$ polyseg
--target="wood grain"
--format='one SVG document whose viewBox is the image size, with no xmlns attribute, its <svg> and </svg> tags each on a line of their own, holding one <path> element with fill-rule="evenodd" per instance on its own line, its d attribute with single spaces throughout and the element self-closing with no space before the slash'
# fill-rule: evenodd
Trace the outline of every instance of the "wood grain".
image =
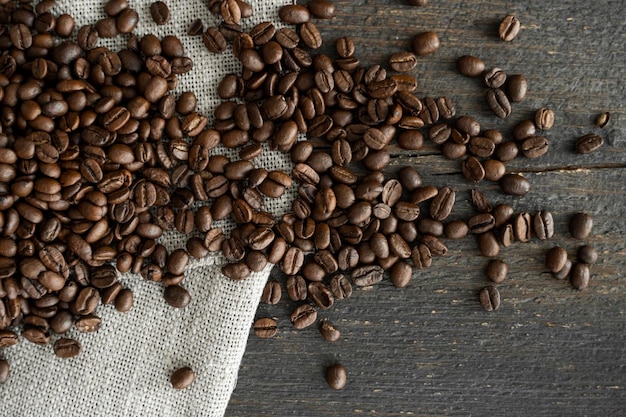
<svg viewBox="0 0 626 417">
<path fill-rule="evenodd" d="M 456 102 L 457 114 L 472 114 L 484 128 L 497 128 L 508 134 L 513 125 L 543 106 L 555 109 L 557 124 L 548 134 L 550 153 L 536 160 L 520 158 L 507 165 L 510 170 L 524 172 L 531 182 L 533 191 L 523 198 L 504 196 L 495 184 L 481 183 L 475 187 L 486 193 L 492 203 L 509 202 L 519 211 L 549 210 L 555 215 L 557 236 L 549 242 L 535 241 L 502 249 L 500 256 L 510 264 L 509 278 L 499 287 L 504 303 L 496 313 L 484 313 L 477 300 L 477 292 L 487 283 L 483 271 L 488 260 L 480 256 L 473 238 L 448 243 L 450 254 L 435 260 L 429 270 L 416 272 L 408 288 L 396 289 L 387 280 L 372 288 L 362 289 L 319 316 L 332 320 L 343 333 L 334 345 L 323 341 L 316 328 L 293 331 L 287 317 L 295 305 L 285 296 L 279 306 L 260 305 L 257 316 L 276 316 L 280 327 L 279 337 L 267 341 L 251 336 L 226 416 L 361 416 L 468 416 L 477 415 L 542 416 L 625 415 L 626 411 L 626 238 L 626 126 L 625 22 L 622 2 L 569 0 L 523 1 L 432 1 L 425 8 L 410 7 L 400 0 L 335 1 L 337 14 L 333 20 L 316 22 L 324 35 L 326 53 L 331 54 L 335 37 L 353 36 L 362 64 L 385 63 L 391 53 L 409 49 L 412 36 L 427 29 L 437 32 L 443 45 L 434 55 L 421 58 L 415 72 L 419 80 L 418 95 L 448 95 Z M 601 255 L 588 290 L 577 291 L 543 271 L 544 251 L 557 244 L 566 248 L 573 259 L 580 243 L 568 236 L 567 220 L 576 211 L 592 212 L 595 223 L 592 236 L 586 242 L 596 247 Z M 530 84 L 526 101 L 516 104 L 510 120 L 496 120 L 484 102 L 485 91 L 479 81 L 458 75 L 453 67 L 457 56 L 471 53 L 484 59 L 488 67 L 497 66 L 510 73 L 524 73 Z M 415 165 L 426 184 L 452 186 L 459 192 L 453 218 L 467 218 L 472 212 L 468 191 L 473 187 L 462 178 L 458 161 L 446 161 L 431 147 L 414 153 L 396 149 L 388 174 L 407 164 Z M 572 151 L 575 138 L 591 131 L 603 135 L 606 145 L 595 155 L 579 156 Z M 343 391 L 330 391 L 324 380 L 324 367 L 339 360 L 348 370 L 348 384 Z M 497 24 L 506 14 L 515 14 L 523 24 L 519 36 L 509 44 L 497 39 Z M 596 114 L 611 111 L 611 123 L 602 131 L 593 125 Z M 272 279 L 284 280 L 277 271 Z"/>
</svg>

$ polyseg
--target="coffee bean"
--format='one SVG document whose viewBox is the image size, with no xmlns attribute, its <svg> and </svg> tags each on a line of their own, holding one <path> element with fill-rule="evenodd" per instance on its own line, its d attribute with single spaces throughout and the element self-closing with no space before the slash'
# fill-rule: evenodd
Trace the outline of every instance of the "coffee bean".
<svg viewBox="0 0 626 417">
<path fill-rule="evenodd" d="M 282 291 L 281 287 L 279 283 L 275 281 L 268 281 L 265 286 L 261 297 L 261 301 L 267 304 L 273 305 L 278 303 L 281 298 Z"/>
<path fill-rule="evenodd" d="M 225 51 L 227 47 L 227 42 L 222 33 L 215 27 L 209 27 L 202 36 L 202 42 L 209 51 L 213 53 L 219 53 Z M 237 88 L 236 79 L 229 77 L 223 79 L 218 88 L 218 95 L 223 98 L 228 98 L 233 95 Z"/>
<path fill-rule="evenodd" d="M 184 288 L 177 285 L 172 285 L 165 288 L 164 294 L 163 296 L 166 302 L 171 306 L 175 308 L 184 308 L 191 302 L 191 297 L 188 291 Z"/>
<path fill-rule="evenodd" d="M 407 262 L 401 261 L 396 263 L 391 267 L 390 274 L 390 279 L 394 286 L 401 288 L 406 287 L 409 283 L 411 279 L 412 275 L 412 268 Z"/>
<path fill-rule="evenodd" d="M 576 153 L 581 154 L 589 154 L 594 152 L 604 145 L 604 140 L 601 136 L 594 134 L 590 133 L 580 137 L 576 140 L 575 147 Z"/>
<path fill-rule="evenodd" d="M 593 264 L 597 262 L 598 258 L 598 254 L 595 248 L 589 245 L 582 245 L 578 250 L 577 255 L 580 262 L 587 264 Z"/>
<path fill-rule="evenodd" d="M 316 321 L 317 317 L 317 311 L 314 307 L 309 304 L 303 304 L 298 307 L 292 312 L 290 316 L 290 320 L 294 328 L 299 330 L 307 327 L 311 325 Z"/>
<path fill-rule="evenodd" d="M 311 14 L 317 18 L 324 19 L 330 19 L 334 16 L 335 8 L 334 4 L 332 2 L 325 0 L 310 0 L 307 5 L 308 8 Z"/>
<path fill-rule="evenodd" d="M 540 108 L 535 115 L 535 124 L 539 129 L 543 130 L 547 130 L 551 129 L 554 123 L 554 113 L 551 109 L 545 108 Z"/>
<path fill-rule="evenodd" d="M 167 4 L 161 1 L 155 1 L 150 6 L 150 13 L 152 18 L 157 25 L 163 25 L 169 22 L 170 16 L 170 12 Z"/>
<path fill-rule="evenodd" d="M 456 65 L 458 71 L 462 74 L 469 77 L 476 77 L 481 75 L 485 69 L 485 64 L 481 59 L 474 56 L 469 55 L 465 55 L 458 58 Z"/>
<path fill-rule="evenodd" d="M 478 234 L 484 233 L 492 229 L 495 225 L 495 218 L 489 213 L 480 213 L 482 214 L 475 215 L 468 219 L 467 224 L 471 232 Z"/>
<path fill-rule="evenodd" d="M 568 259 L 567 252 L 562 247 L 556 246 L 549 250 L 546 254 L 545 265 L 548 270 L 553 273 L 557 273 L 562 270 L 566 263 Z"/>
<path fill-rule="evenodd" d="M 383 269 L 379 266 L 372 265 L 370 266 L 363 266 L 355 268 L 352 272 L 351 277 L 353 284 L 359 286 L 368 286 L 373 285 L 383 280 Z"/>
<path fill-rule="evenodd" d="M 554 236 L 554 221 L 551 213 L 545 210 L 542 210 L 535 214 L 533 221 L 533 229 L 537 237 L 542 240 L 549 239 Z"/>
<path fill-rule="evenodd" d="M 456 240 L 464 238 L 469 232 L 469 228 L 466 222 L 460 220 L 456 220 L 446 224 L 444 227 L 444 234 L 446 238 Z"/>
<path fill-rule="evenodd" d="M 275 320 L 271 318 L 260 318 L 255 321 L 253 325 L 253 330 L 256 336 L 262 338 L 271 338 L 275 336 L 278 332 L 278 328 L 277 324 Z"/>
<path fill-rule="evenodd" d="M 488 91 L 487 96 L 487 102 L 489 106 L 496 116 L 500 118 L 506 118 L 510 115 L 511 111 L 511 106 L 509 100 L 503 91 L 499 88 L 495 88 Z"/>
<path fill-rule="evenodd" d="M 355 51 L 355 46 L 354 42 L 351 38 L 347 37 L 340 37 L 336 39 L 335 48 L 338 55 L 343 58 L 347 58 L 353 55 Z"/>
<path fill-rule="evenodd" d="M 487 232 L 479 235 L 478 238 L 478 243 L 479 249 L 482 255 L 486 257 L 494 257 L 498 255 L 500 250 L 498 242 L 492 230 Z"/>
<path fill-rule="evenodd" d="M 187 30 L 187 34 L 190 36 L 197 36 L 203 33 L 204 31 L 204 26 L 201 19 L 194 19 L 189 26 Z"/>
<path fill-rule="evenodd" d="M 455 202 L 455 192 L 449 187 L 442 187 L 431 203 L 430 208 L 430 214 L 433 219 L 441 221 L 446 219 L 451 212 Z"/>
<path fill-rule="evenodd" d="M 120 312 L 127 312 L 131 310 L 134 304 L 134 299 L 133 292 L 129 289 L 122 289 L 115 298 L 114 305 L 116 310 Z"/>
<path fill-rule="evenodd" d="M 298 5 L 287 5 L 280 8 L 278 14 L 280 19 L 286 23 L 294 25 L 302 24 L 310 21 L 310 14 L 309 10 L 306 6 Z"/>
<path fill-rule="evenodd" d="M 0 385 L 1 385 L 7 382 L 9 378 L 10 372 L 10 368 L 8 360 L 0 359 Z"/>
<path fill-rule="evenodd" d="M 439 48 L 440 44 L 439 38 L 436 33 L 432 32 L 422 32 L 414 37 L 412 44 L 413 50 L 417 55 L 422 56 L 430 54 L 434 52 Z"/>
<path fill-rule="evenodd" d="M 344 388 L 347 382 L 347 373 L 343 365 L 339 364 L 335 364 L 330 366 L 326 369 L 326 380 L 328 384 L 332 389 L 336 390 L 340 390 Z"/>
<path fill-rule="evenodd" d="M 506 81 L 507 75 L 505 71 L 499 68 L 492 68 L 484 74 L 484 82 L 487 87 L 495 89 L 496 88 L 500 88 Z"/>
<path fill-rule="evenodd" d="M 512 41 L 517 35 L 520 29 L 521 24 L 518 18 L 512 15 L 507 15 L 501 22 L 499 26 L 498 32 L 501 40 L 508 42 Z"/>
<path fill-rule="evenodd" d="M 182 390 L 187 388 L 192 385 L 195 379 L 195 374 L 193 370 L 189 367 L 183 367 L 173 372 L 170 378 L 170 382 L 173 388 L 178 390 Z"/>
<path fill-rule="evenodd" d="M 500 294 L 495 286 L 487 286 L 482 289 L 479 296 L 480 302 L 484 310 L 488 312 L 497 310 L 500 306 Z"/>
<path fill-rule="evenodd" d="M 77 340 L 69 338 L 60 338 L 53 344 L 54 352 L 57 357 L 64 358 L 69 358 L 77 356 L 81 352 L 82 348 L 81 344 Z"/>
<path fill-rule="evenodd" d="M 504 175 L 501 179 L 500 182 L 501 189 L 507 194 L 519 196 L 523 196 L 527 194 L 530 190 L 530 182 L 524 177 L 520 174 L 509 173 Z"/>
<path fill-rule="evenodd" d="M 569 277 L 570 275 L 573 264 L 572 263 L 569 259 L 567 259 L 564 266 L 561 270 L 556 273 L 552 273 L 552 274 L 556 279 L 563 280 Z"/>
<path fill-rule="evenodd" d="M 302 43 L 311 49 L 317 49 L 321 47 L 322 43 L 322 37 L 319 31 L 315 25 L 311 22 L 306 22 L 301 25 L 299 29 L 299 35 Z"/>
<path fill-rule="evenodd" d="M 579 290 L 583 290 L 587 288 L 589 284 L 590 278 L 590 265 L 583 263 L 577 263 L 572 266 L 570 274 L 570 281 L 573 287 Z"/>
<path fill-rule="evenodd" d="M 518 102 L 522 101 L 525 97 L 527 92 L 528 86 L 527 80 L 523 75 L 519 74 L 516 74 L 507 76 L 506 88 L 508 99 L 512 102 Z"/>
<path fill-rule="evenodd" d="M 593 218 L 587 213 L 576 213 L 570 218 L 569 225 L 569 229 L 570 233 L 575 239 L 582 240 L 586 239 L 590 235 L 593 225 Z"/>
<path fill-rule="evenodd" d="M 307 291 L 307 285 L 303 277 L 299 276 L 290 276 L 287 280 L 287 289 L 289 297 L 292 301 L 301 301 L 305 300 L 308 294 Z"/>
<path fill-rule="evenodd" d="M 500 259 L 495 259 L 490 261 L 487 267 L 486 273 L 488 279 L 495 283 L 500 283 L 504 281 L 508 273 L 508 264 Z"/>
<path fill-rule="evenodd" d="M 328 320 L 323 320 L 320 325 L 319 329 L 322 336 L 326 341 L 331 342 L 335 342 L 340 338 L 341 334 L 339 330 Z"/>
<path fill-rule="evenodd" d="M 485 171 L 483 166 L 479 160 L 475 156 L 471 156 L 462 162 L 461 166 L 462 172 L 467 181 L 472 182 L 480 182 L 485 176 Z"/>
<path fill-rule="evenodd" d="M 12 331 L 4 329 L 0 330 L 0 348 L 3 348 L 16 345 L 17 344 L 19 340 L 17 334 Z"/>
<path fill-rule="evenodd" d="M 390 55 L 389 63 L 390 67 L 395 71 L 400 72 L 408 72 L 415 68 L 417 64 L 417 60 L 416 56 L 412 53 L 408 52 L 401 52 Z"/>
<path fill-rule="evenodd" d="M 604 128 L 609 123 L 610 119 L 610 112 L 603 112 L 598 115 L 595 122 L 596 126 L 600 128 Z"/>
</svg>

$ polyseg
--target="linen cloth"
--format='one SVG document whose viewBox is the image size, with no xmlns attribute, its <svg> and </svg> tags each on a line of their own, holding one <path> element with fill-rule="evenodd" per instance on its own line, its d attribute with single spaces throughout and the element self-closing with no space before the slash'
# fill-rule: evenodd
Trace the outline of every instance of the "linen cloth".
<svg viewBox="0 0 626 417">
<path fill-rule="evenodd" d="M 4 350 L 3 355 L 10 361 L 11 373 L 9 381 L 0 387 L 0 417 L 91 416 L 123 417 L 158 416 L 222 416 L 235 385 L 239 366 L 262 290 L 272 266 L 244 281 L 234 282 L 223 276 L 219 270 L 225 259 L 217 254 L 202 260 L 191 260 L 182 284 L 193 296 L 188 308 L 177 310 L 167 305 L 162 298 L 163 288 L 161 284 L 143 281 L 139 275 L 125 274 L 120 281 L 134 292 L 135 306 L 129 313 L 119 313 L 111 306 L 99 306 L 96 312 L 104 321 L 96 334 L 80 334 L 73 328 L 69 335 L 81 341 L 84 350 L 77 358 L 59 359 L 53 353 L 52 345 L 57 335 L 48 346 L 38 346 L 22 339 L 18 345 Z M 212 121 L 214 107 L 221 102 L 215 90 L 220 79 L 227 73 L 240 73 L 240 63 L 232 54 L 231 48 L 219 55 L 208 53 L 199 36 L 189 37 L 185 32 L 194 19 L 200 18 L 206 27 L 220 24 L 220 19 L 209 12 L 206 0 L 165 0 L 171 11 L 170 22 L 159 27 L 154 23 L 149 12 L 150 0 L 129 1 L 129 6 L 139 11 L 140 21 L 134 33 L 138 36 L 149 33 L 159 36 L 176 35 L 183 41 L 187 55 L 194 60 L 192 72 L 180 76 L 176 93 L 194 91 L 198 99 L 198 109 Z M 57 0 L 54 14 L 68 13 L 76 19 L 75 33 L 83 24 L 93 24 L 104 16 L 104 0 Z M 248 0 L 254 9 L 254 15 L 241 23 L 246 30 L 263 21 L 270 21 L 279 26 L 278 9 L 289 0 Z M 259 166 L 291 172 L 289 156 L 264 149 L 264 154 L 253 161 Z M 182 366 L 189 366 L 196 372 L 196 380 L 190 388 L 180 391 L 173 389 L 169 381 L 171 373 Z M 266 201 L 265 209 L 280 217 L 289 207 L 294 190 L 290 190 L 282 199 Z M 184 247 L 187 237 L 174 232 L 160 239 L 170 250 Z M 99 44 L 118 50 L 126 45 L 127 34 L 113 39 L 101 39 Z M 216 147 L 212 152 L 235 156 L 235 152 Z M 233 224 L 223 223 L 226 232 Z"/>
</svg>

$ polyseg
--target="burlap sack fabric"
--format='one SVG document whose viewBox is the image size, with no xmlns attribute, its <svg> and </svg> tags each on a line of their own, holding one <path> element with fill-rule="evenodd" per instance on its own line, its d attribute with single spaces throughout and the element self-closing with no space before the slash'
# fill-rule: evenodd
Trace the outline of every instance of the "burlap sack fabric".
<svg viewBox="0 0 626 417">
<path fill-rule="evenodd" d="M 234 282 L 221 275 L 220 267 L 224 260 L 219 256 L 190 262 L 183 285 L 192 293 L 192 301 L 186 309 L 174 310 L 163 301 L 161 285 L 143 281 L 140 276 L 126 275 L 121 281 L 135 293 L 135 308 L 122 315 L 109 306 L 100 306 L 96 313 L 103 318 L 103 325 L 96 334 L 81 334 L 72 329 L 70 336 L 78 339 L 84 348 L 82 354 L 72 359 L 59 359 L 52 353 L 52 345 L 38 346 L 24 340 L 17 346 L 5 349 L 3 353 L 11 364 L 11 376 L 8 382 L 0 387 L 0 417 L 85 416 L 222 416 L 236 382 L 238 369 L 261 293 L 272 266 L 242 282 Z M 177 92 L 194 91 L 198 98 L 198 109 L 212 120 L 212 111 L 220 101 L 216 93 L 217 82 L 227 73 L 239 73 L 240 65 L 229 50 L 219 55 L 209 54 L 199 37 L 186 36 L 186 29 L 195 18 L 202 19 L 206 27 L 219 24 L 218 18 L 210 14 L 206 0 L 167 0 L 172 15 L 169 23 L 163 26 L 154 25 L 149 12 L 150 0 L 130 1 L 130 5 L 140 14 L 140 22 L 135 32 L 139 36 L 150 33 L 162 36 L 173 34 L 182 39 L 187 53 L 194 61 L 194 71 L 181 76 Z M 76 19 L 76 28 L 104 17 L 103 0 L 59 0 L 54 12 L 71 14 Z M 289 0 L 249 0 L 254 9 L 254 16 L 241 22 L 245 30 L 262 21 L 279 22 L 277 10 Z M 182 366 L 191 366 L 197 374 L 195 383 L 188 390 L 178 391 L 170 387 L 169 378 L 172 372 Z M 291 168 L 288 156 L 266 150 L 256 161 L 257 165 L 289 172 Z M 266 209 L 276 215 L 282 215 L 289 207 L 291 195 L 286 195 L 280 200 L 266 201 Z M 169 249 L 184 247 L 187 237 L 176 233 L 170 233 L 161 240 Z M 114 48 L 123 48 L 127 37 L 122 36 L 112 40 L 101 40 L 101 44 Z M 216 153 L 227 152 L 223 149 L 215 149 Z"/>
</svg>

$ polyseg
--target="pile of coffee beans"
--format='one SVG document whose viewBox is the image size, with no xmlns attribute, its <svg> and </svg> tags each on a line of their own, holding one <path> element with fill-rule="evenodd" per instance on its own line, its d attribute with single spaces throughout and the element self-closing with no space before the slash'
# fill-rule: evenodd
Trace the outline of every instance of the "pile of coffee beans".
<svg viewBox="0 0 626 417">
<path fill-rule="evenodd" d="M 387 175 L 391 146 L 413 151 L 422 149 L 427 140 L 438 146 L 443 157 L 458 160 L 461 173 L 472 185 L 484 181 L 497 183 L 505 194 L 524 197 L 532 186 L 522 174 L 507 171 L 506 163 L 521 155 L 533 159 L 548 153 L 548 139 L 540 133 L 554 126 L 554 113 L 546 107 L 514 128 L 512 141 L 468 115 L 458 115 L 450 97 L 417 97 L 417 79 L 411 74 L 418 57 L 434 53 L 441 46 L 436 32 L 417 33 L 410 51 L 398 51 L 389 58 L 390 73 L 382 65 L 362 66 L 351 37 L 335 39 L 335 54 L 314 53 L 325 41 L 312 20 L 333 18 L 336 8 L 326 0 L 312 0 L 306 5 L 286 5 L 279 10 L 280 18 L 295 29 L 262 22 L 246 33 L 239 22 L 252 14 L 252 6 L 240 0 L 210 0 L 207 8 L 223 22 L 205 30 L 200 19 L 190 22 L 188 34 L 199 35 L 209 52 L 221 53 L 230 48 L 243 67 L 241 73 L 225 75 L 216 92 L 224 101 L 214 109 L 215 123 L 209 127 L 207 117 L 197 112 L 195 92 L 172 94 L 178 79 L 194 67 L 181 41 L 174 36 L 132 35 L 139 16 L 124 0 L 110 0 L 103 5 L 107 17 L 78 29 L 73 41 L 74 21 L 70 15 L 53 16 L 54 0 L 44 0 L 35 5 L 0 0 L 0 273 L 0 349 L 18 343 L 18 328 L 28 341 L 44 345 L 74 326 L 80 332 L 96 332 L 102 323 L 95 311 L 99 304 L 113 304 L 121 313 L 133 308 L 133 294 L 118 281 L 119 273 L 133 272 L 165 286 L 164 299 L 172 308 L 185 308 L 192 296 L 182 285 L 188 261 L 220 250 L 228 261 L 222 274 L 239 281 L 275 263 L 285 275 L 288 298 L 300 303 L 288 318 L 296 330 L 316 324 L 318 312 L 353 294 L 353 287 L 371 286 L 388 277 L 397 288 L 408 285 L 415 269 L 425 269 L 448 251 L 444 239 L 461 239 L 473 233 L 483 256 L 496 258 L 501 246 L 554 236 L 554 221 L 549 211 L 515 213 L 509 204 L 492 205 L 478 189 L 471 191 L 476 214 L 467 220 L 448 220 L 457 200 L 455 189 L 424 184 L 418 171 L 409 165 Z M 484 79 L 489 106 L 500 119 L 511 115 L 511 103 L 524 100 L 528 80 L 495 67 L 487 70 L 481 58 L 467 55 L 457 60 L 459 73 Z M 592 248 L 581 249 L 580 262 L 566 271 L 567 257 L 557 250 L 550 251 L 549 269 L 561 279 L 571 274 L 573 286 L 582 290 L 589 282 L 588 264 L 598 256 Z M 290 173 L 255 166 L 254 160 L 268 148 L 289 154 L 294 165 Z M 289 213 L 278 218 L 264 209 L 266 198 L 278 198 L 294 185 L 298 190 Z M 81 352 L 79 341 L 62 336 L 54 342 L 54 353 L 64 359 Z M 478 299 L 485 310 L 494 311 L 501 305 L 499 290 L 492 284 L 481 291 Z M 259 337 L 272 338 L 280 328 L 275 318 L 258 318 L 252 328 Z M 189 236 L 185 247 L 169 252 L 159 239 L 170 230 Z M 491 260 L 486 275 L 495 285 L 504 282 L 509 268 L 503 260 Z M 179 390 L 190 386 L 196 376 L 189 367 L 173 373 L 171 384 Z M 163 26 L 171 19 L 168 5 L 158 0 L 149 9 L 154 22 Z M 327 370 L 330 387 L 340 390 L 346 383 L 346 369 L 336 364 Z M 116 52 L 98 45 L 99 38 L 127 35 L 127 47 Z M 270 280 L 261 300 L 272 305 L 281 301 L 282 284 Z M 509 15 L 500 26 L 500 36 L 507 42 L 516 36 L 520 22 Z M 572 235 L 586 238 L 591 228 L 590 220 L 578 216 L 572 223 Z M 587 154 L 603 144 L 596 136 L 578 140 L 576 150 Z M 321 321 L 320 332 L 330 342 L 340 339 L 340 332 L 330 321 Z M 239 150 L 239 160 L 232 160 L 216 151 L 217 145 Z M 235 227 L 228 237 L 213 221 L 234 220 Z M 0 383 L 8 377 L 8 363 L 0 359 Z M 422 7 L 427 1 L 411 1 Z"/>
</svg>

